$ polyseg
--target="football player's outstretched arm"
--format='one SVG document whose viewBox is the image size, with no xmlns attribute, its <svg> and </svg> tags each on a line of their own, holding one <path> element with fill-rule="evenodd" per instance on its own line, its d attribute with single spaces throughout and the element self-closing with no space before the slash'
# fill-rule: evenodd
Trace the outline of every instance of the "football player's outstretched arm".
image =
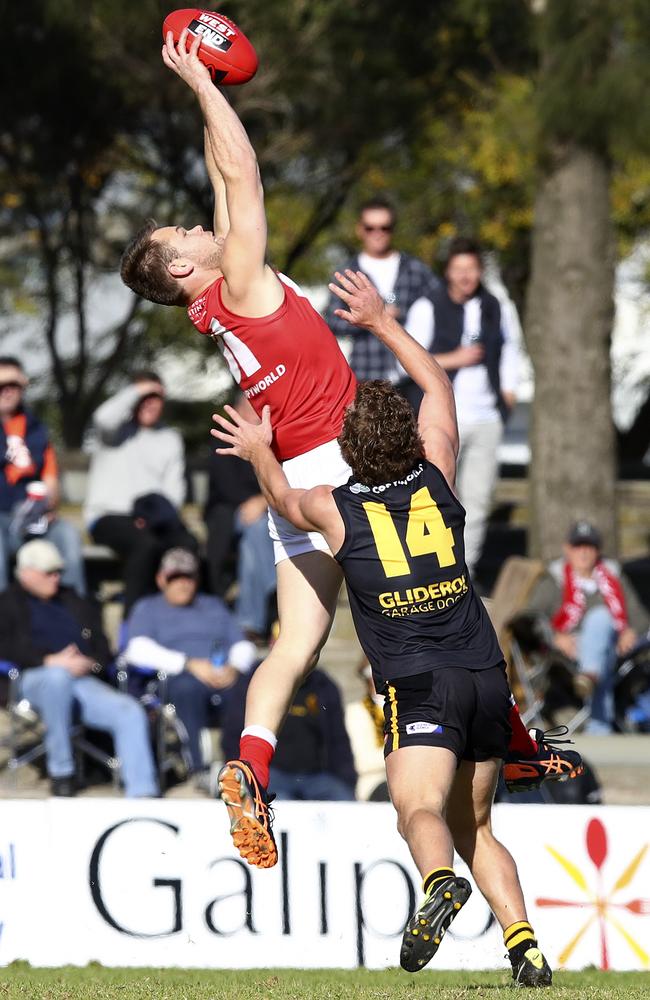
<svg viewBox="0 0 650 1000">
<path fill-rule="evenodd" d="M 249 315 L 264 315 L 276 309 L 284 299 L 283 287 L 274 273 L 265 263 L 267 232 L 263 192 L 256 156 L 242 123 L 224 96 L 213 84 L 209 72 L 197 56 L 201 38 L 197 35 L 188 50 L 187 46 L 188 32 L 186 28 L 181 34 L 178 45 L 174 45 L 172 33 L 168 32 L 162 51 L 163 60 L 195 93 L 201 109 L 215 166 L 225 185 L 225 200 L 229 222 L 229 228 L 220 265 L 224 275 L 224 299 L 226 304 Z"/>
<path fill-rule="evenodd" d="M 451 486 L 455 483 L 456 463 L 458 451 L 458 431 L 453 390 L 447 374 L 434 359 L 388 312 L 383 301 L 370 281 L 363 273 L 349 270 L 343 274 L 336 272 L 337 285 L 332 282 L 329 287 L 342 301 L 347 308 L 336 310 L 336 314 L 355 325 L 365 327 L 390 349 L 408 374 L 424 393 L 418 416 L 418 426 L 427 458 L 439 468 Z"/>
<path fill-rule="evenodd" d="M 216 413 L 212 417 L 221 429 L 211 429 L 212 436 L 228 444 L 228 448 L 217 449 L 217 454 L 230 455 L 234 454 L 250 462 L 253 466 L 263 493 L 269 505 L 296 528 L 303 531 L 319 531 L 324 535 L 333 552 L 339 551 L 344 539 L 344 525 L 332 496 L 333 487 L 322 485 L 309 490 L 292 488 L 270 447 L 272 436 L 269 407 L 265 405 L 261 423 L 254 424 L 247 421 L 232 407 L 225 406 L 231 421 Z"/>
<path fill-rule="evenodd" d="M 213 230 L 215 236 L 224 240 L 230 229 L 230 224 L 227 203 L 225 182 L 217 166 L 212 148 L 208 129 L 204 125 L 204 158 L 209 179 L 213 190 L 214 198 Z"/>
</svg>

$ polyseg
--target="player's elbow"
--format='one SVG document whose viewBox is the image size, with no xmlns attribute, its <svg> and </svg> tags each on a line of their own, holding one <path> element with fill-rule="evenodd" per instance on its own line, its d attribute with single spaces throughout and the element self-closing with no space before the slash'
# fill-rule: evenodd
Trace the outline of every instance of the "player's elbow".
<svg viewBox="0 0 650 1000">
<path fill-rule="evenodd" d="M 221 172 L 226 184 L 244 183 L 248 186 L 254 186 L 262 188 L 259 166 L 255 152 L 250 146 L 243 145 L 237 149 L 231 150 L 231 155 L 226 159 L 221 167 Z"/>
</svg>

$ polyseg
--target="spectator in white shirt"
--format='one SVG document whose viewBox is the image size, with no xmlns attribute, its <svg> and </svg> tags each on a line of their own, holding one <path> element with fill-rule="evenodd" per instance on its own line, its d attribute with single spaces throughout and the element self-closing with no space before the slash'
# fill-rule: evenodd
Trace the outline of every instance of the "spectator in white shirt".
<svg viewBox="0 0 650 1000">
<path fill-rule="evenodd" d="M 465 545 L 466 561 L 470 572 L 474 569 L 482 551 L 493 490 L 498 468 L 497 451 L 502 438 L 505 421 L 515 403 L 519 361 L 518 343 L 513 322 L 513 310 L 505 309 L 497 298 L 488 291 L 482 283 L 483 273 L 480 246 L 473 240 L 458 237 L 450 246 L 444 273 L 446 284 L 431 295 L 431 301 L 421 302 L 417 308 L 428 313 L 429 330 L 425 342 L 438 363 L 445 369 L 453 383 L 460 437 L 456 490 L 466 511 Z M 420 327 L 426 321 L 420 316 Z"/>
</svg>

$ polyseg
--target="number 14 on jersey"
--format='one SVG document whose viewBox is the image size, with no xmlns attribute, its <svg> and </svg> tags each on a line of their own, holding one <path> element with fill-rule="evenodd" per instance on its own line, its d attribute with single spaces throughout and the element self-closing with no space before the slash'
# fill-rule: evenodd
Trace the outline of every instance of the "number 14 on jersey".
<svg viewBox="0 0 650 1000">
<path fill-rule="evenodd" d="M 414 557 L 435 553 L 441 568 L 451 566 L 456 562 L 453 551 L 455 543 L 452 529 L 446 525 L 436 502 L 426 486 L 413 494 L 410 506 L 406 534 L 406 544 L 409 554 Z M 387 578 L 408 575 L 411 571 L 408 560 L 391 514 L 383 502 L 367 501 L 362 504 L 372 532 L 378 555 Z"/>
</svg>

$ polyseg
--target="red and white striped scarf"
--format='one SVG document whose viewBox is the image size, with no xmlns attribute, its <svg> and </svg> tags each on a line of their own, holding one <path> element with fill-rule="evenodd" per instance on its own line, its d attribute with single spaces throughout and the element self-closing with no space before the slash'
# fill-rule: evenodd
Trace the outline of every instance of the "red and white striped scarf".
<svg viewBox="0 0 650 1000">
<path fill-rule="evenodd" d="M 561 606 L 552 619 L 553 628 L 560 632 L 569 632 L 577 627 L 585 613 L 587 601 L 584 590 L 580 587 L 577 576 L 567 561 L 564 566 L 564 584 Z M 592 575 L 596 582 L 599 591 L 612 617 L 616 631 L 620 632 L 629 625 L 624 594 L 619 579 L 599 560 L 594 569 Z"/>
</svg>

